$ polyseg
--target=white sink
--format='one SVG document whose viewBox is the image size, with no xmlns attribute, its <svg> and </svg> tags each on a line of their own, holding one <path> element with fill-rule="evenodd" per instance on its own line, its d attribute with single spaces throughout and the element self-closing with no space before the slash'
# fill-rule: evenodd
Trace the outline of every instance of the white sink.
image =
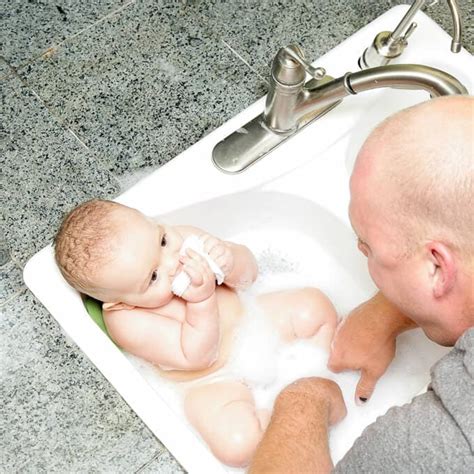
<svg viewBox="0 0 474 474">
<path fill-rule="evenodd" d="M 372 294 L 375 290 L 367 274 L 365 262 L 358 252 L 347 217 L 349 176 L 357 151 L 372 127 L 395 111 L 427 99 L 427 93 L 387 89 L 369 92 L 348 98 L 332 112 L 309 126 L 243 173 L 231 176 L 221 173 L 212 164 L 211 155 L 214 145 L 263 111 L 263 98 L 167 164 L 138 183 L 116 200 L 152 216 L 161 216 L 165 221 L 194 224 L 222 237 L 240 241 L 250 246 L 259 258 L 264 276 L 274 267 L 296 277 L 292 282 L 303 281 L 317 285 L 329 295 L 342 315 Z M 86 313 L 79 295 L 65 283 L 54 263 L 52 247 L 48 246 L 31 258 L 24 270 L 25 283 L 149 427 L 189 472 L 224 472 L 228 469 L 215 459 L 206 446 L 190 428 L 181 412 L 158 383 L 149 383 L 146 376 L 98 329 Z M 383 381 L 370 404 L 363 408 L 355 407 L 351 399 L 357 378 L 354 373 L 340 377 L 350 415 L 333 433 L 331 440 L 334 459 L 339 459 L 364 427 L 389 406 L 404 403 L 423 388 L 429 378 L 428 367 L 445 352 L 415 332 L 402 338 L 403 352 Z M 474 70 L 474 59 L 464 50 L 456 55 L 449 53 L 450 37 L 421 12 L 415 17 L 419 27 L 410 39 L 410 44 L 403 57 L 404 63 L 418 63 L 442 69 L 458 78 L 472 94 L 474 86 L 470 73 Z M 357 59 L 379 31 L 393 29 L 408 7 L 394 8 L 315 62 L 335 78 L 357 67 Z M 414 339 L 423 346 L 422 357 L 411 352 Z M 392 387 L 404 383 L 406 390 L 397 398 Z M 374 409 L 377 400 L 382 408 Z"/>
</svg>

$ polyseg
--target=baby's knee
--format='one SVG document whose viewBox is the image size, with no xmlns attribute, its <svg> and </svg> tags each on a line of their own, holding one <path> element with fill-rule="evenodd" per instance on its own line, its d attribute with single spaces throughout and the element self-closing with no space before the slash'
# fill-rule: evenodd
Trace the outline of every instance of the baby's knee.
<svg viewBox="0 0 474 474">
<path fill-rule="evenodd" d="M 221 419 L 220 424 L 220 428 L 215 432 L 215 436 L 210 440 L 209 444 L 216 457 L 226 464 L 235 467 L 244 467 L 249 464 L 257 446 L 263 436 L 264 428 L 259 417 L 254 405 L 247 402 L 238 401 L 234 401 L 222 409 L 219 415 Z"/>
<path fill-rule="evenodd" d="M 328 297 L 317 288 L 308 287 L 301 290 L 298 296 L 299 299 L 298 310 L 295 315 L 294 322 L 294 328 L 296 336 L 300 338 L 312 338 L 319 330 L 324 329 L 325 334 L 329 334 L 333 332 L 337 323 L 337 314 L 335 309 Z"/>
<path fill-rule="evenodd" d="M 214 386 L 200 387 L 190 392 L 185 401 L 185 409 L 188 419 L 199 432 L 208 445 L 215 456 L 225 464 L 236 467 L 243 467 L 249 464 L 251 458 L 266 428 L 265 413 L 256 410 L 252 394 L 248 388 L 241 383 L 231 383 L 215 384 Z"/>
</svg>

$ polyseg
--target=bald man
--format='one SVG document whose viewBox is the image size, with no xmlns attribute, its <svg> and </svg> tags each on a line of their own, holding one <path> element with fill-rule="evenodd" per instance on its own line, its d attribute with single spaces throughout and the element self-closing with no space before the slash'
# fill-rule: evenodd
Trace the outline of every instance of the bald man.
<svg viewBox="0 0 474 474">
<path fill-rule="evenodd" d="M 405 406 L 393 408 L 366 429 L 335 468 L 335 472 L 474 472 L 474 216 L 473 209 L 474 139 L 474 98 L 457 96 L 432 100 L 399 112 L 386 120 L 371 133 L 358 155 L 350 181 L 351 198 L 349 214 L 361 251 L 367 258 L 370 275 L 381 292 L 353 311 L 340 327 L 334 340 L 329 365 L 335 371 L 354 369 L 362 371 L 355 395 L 357 403 L 367 403 L 377 382 L 395 356 L 396 337 L 404 331 L 419 326 L 429 338 L 440 344 L 455 347 L 433 367 L 429 390 Z M 338 386 L 329 380 L 310 378 L 300 380 L 286 388 L 277 399 L 272 420 L 252 462 L 250 473 L 293 473 L 328 472 L 333 468 L 328 446 L 328 428 L 345 416 L 345 406 Z"/>
</svg>

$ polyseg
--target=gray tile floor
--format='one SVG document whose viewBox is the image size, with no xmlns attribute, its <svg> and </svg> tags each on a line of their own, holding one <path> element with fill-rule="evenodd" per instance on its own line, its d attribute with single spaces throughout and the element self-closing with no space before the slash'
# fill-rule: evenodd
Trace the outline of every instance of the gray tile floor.
<svg viewBox="0 0 474 474">
<path fill-rule="evenodd" d="M 88 360 L 62 332 L 53 319 L 25 287 L 21 272 L 27 260 L 50 241 L 64 212 L 90 197 L 115 197 L 142 176 L 166 162 L 262 96 L 271 58 L 279 47 L 294 41 L 302 44 L 309 58 L 317 58 L 400 1 L 324 0 L 250 0 L 244 1 L 186 0 L 12 0 L 4 4 L 0 19 L 0 78 L 2 113 L 0 124 L 1 205 L 0 234 L 0 472 L 181 472 L 180 466 Z M 466 28 L 465 47 L 473 52 L 472 0 L 461 0 Z M 447 6 L 441 2 L 427 12 L 447 30 L 452 31 Z"/>
</svg>

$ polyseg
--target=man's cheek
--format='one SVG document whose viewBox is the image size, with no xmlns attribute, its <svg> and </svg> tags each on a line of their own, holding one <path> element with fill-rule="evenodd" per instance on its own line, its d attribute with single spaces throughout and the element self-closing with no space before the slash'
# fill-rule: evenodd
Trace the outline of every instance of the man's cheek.
<svg viewBox="0 0 474 474">
<path fill-rule="evenodd" d="M 371 277 L 376 286 L 380 289 L 382 289 L 381 286 L 382 282 L 379 273 L 377 266 L 376 266 L 373 261 L 369 256 L 368 261 L 368 270 Z"/>
</svg>

